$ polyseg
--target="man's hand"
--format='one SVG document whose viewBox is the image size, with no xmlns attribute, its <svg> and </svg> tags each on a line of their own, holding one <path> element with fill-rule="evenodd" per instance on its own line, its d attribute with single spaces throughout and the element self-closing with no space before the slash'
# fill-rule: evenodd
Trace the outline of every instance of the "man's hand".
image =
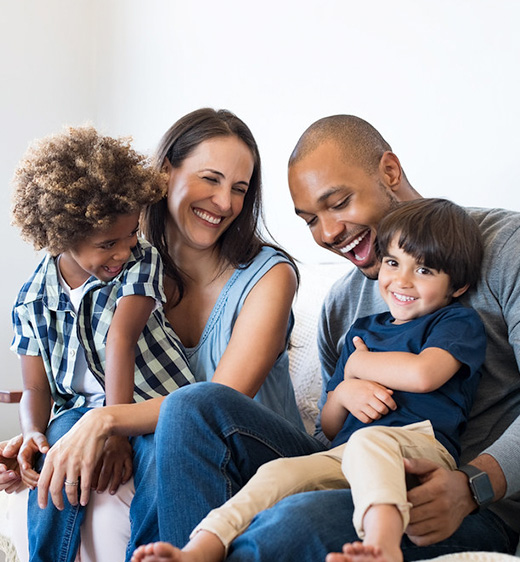
<svg viewBox="0 0 520 562">
<path fill-rule="evenodd" d="M 450 537 L 459 527 L 465 517 L 475 509 L 475 504 L 468 485 L 467 478 L 463 473 L 446 469 L 427 459 L 404 459 L 406 473 L 417 476 L 420 484 L 408 492 L 408 500 L 413 506 L 410 513 L 410 522 L 405 532 L 412 542 L 418 546 L 427 546 Z"/>
<path fill-rule="evenodd" d="M 4 491 L 7 493 L 11 493 L 19 491 L 25 487 L 21 479 L 17 456 L 23 440 L 22 434 L 21 434 L 8 441 L 0 442 L 0 491 Z"/>
<path fill-rule="evenodd" d="M 127 437 L 119 436 L 111 436 L 106 440 L 102 456 L 97 465 L 92 480 L 92 488 L 100 492 L 105 491 L 108 487 L 111 494 L 115 493 L 120 485 L 126 483 L 130 478 L 132 474 L 132 448 Z"/>
</svg>

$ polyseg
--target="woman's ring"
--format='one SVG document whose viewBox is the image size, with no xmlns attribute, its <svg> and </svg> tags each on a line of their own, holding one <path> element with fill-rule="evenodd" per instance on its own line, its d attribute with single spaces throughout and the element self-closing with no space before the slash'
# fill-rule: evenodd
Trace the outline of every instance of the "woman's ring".
<svg viewBox="0 0 520 562">
<path fill-rule="evenodd" d="M 79 480 L 74 481 L 70 481 L 66 479 L 65 478 L 65 482 L 64 482 L 66 486 L 78 486 L 79 482 Z"/>
</svg>

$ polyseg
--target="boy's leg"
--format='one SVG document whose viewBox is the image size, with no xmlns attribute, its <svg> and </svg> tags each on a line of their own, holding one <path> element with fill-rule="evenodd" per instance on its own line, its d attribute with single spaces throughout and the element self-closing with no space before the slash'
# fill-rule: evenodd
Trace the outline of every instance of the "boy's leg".
<svg viewBox="0 0 520 562">
<path fill-rule="evenodd" d="M 270 509 L 262 512 L 255 518 L 249 528 L 232 542 L 226 562 L 271 562 L 275 560 L 294 560 L 300 562 L 310 562 L 323 561 L 329 552 L 341 552 L 344 543 L 359 540 L 352 523 L 353 507 L 350 489 L 308 492 L 290 496 L 281 501 Z M 430 546 L 422 547 L 415 546 L 405 535 L 401 544 L 405 561 L 424 560 L 451 553 L 470 551 L 489 551 L 514 554 L 519 535 L 513 531 L 488 509 L 481 513 L 467 516 L 459 528 L 450 538 Z"/>
<path fill-rule="evenodd" d="M 63 491 L 65 509 L 61 511 L 55 508 L 50 495 L 46 509 L 40 509 L 37 502 L 37 489 L 29 491 L 28 508 L 28 534 L 30 559 L 40 562 L 71 562 L 75 559 L 80 539 L 80 526 L 84 516 L 84 508 L 78 504 L 72 507 Z M 73 426 L 89 408 L 75 408 L 60 415 L 51 422 L 46 433 L 50 447 Z M 37 464 L 37 469 L 41 470 L 45 457 L 41 457 Z"/>
<path fill-rule="evenodd" d="M 324 445 L 267 408 L 238 392 L 220 384 L 203 382 L 181 388 L 168 396 L 162 405 L 156 436 L 158 506 L 160 539 L 184 547 L 193 528 L 213 509 L 221 505 L 244 486 L 262 464 L 279 457 L 298 456 L 317 452 L 325 449 Z"/>
<path fill-rule="evenodd" d="M 426 458 L 451 469 L 455 469 L 455 462 L 446 449 L 436 441 L 429 421 L 402 427 L 369 426 L 354 433 L 346 445 L 343 457 L 343 470 L 351 485 L 353 501 L 355 506 L 354 525 L 360 537 L 364 537 L 363 519 L 370 506 L 380 504 L 395 505 L 401 514 L 403 522 L 402 531 L 408 526 L 410 505 L 407 500 L 407 493 L 403 458 Z"/>
<path fill-rule="evenodd" d="M 241 490 L 220 507 L 211 511 L 208 515 L 195 529 L 189 538 L 193 538 L 198 531 L 202 530 L 209 531 L 219 538 L 226 550 L 233 539 L 246 529 L 256 514 L 272 506 L 283 498 L 303 491 L 344 488 L 348 485 L 341 469 L 343 445 L 332 450 L 299 457 L 285 458 L 276 459 L 261 466 L 257 472 Z"/>
</svg>

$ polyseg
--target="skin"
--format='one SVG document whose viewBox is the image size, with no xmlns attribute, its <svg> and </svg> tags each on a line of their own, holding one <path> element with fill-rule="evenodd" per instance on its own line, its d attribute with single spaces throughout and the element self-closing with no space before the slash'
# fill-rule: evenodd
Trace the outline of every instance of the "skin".
<svg viewBox="0 0 520 562">
<path fill-rule="evenodd" d="M 323 143 L 289 168 L 289 184 L 297 215 L 306 221 L 316 242 L 321 246 L 340 254 L 344 244 L 348 244 L 365 231 L 369 231 L 372 245 L 379 220 L 390 209 L 393 198 L 399 201 L 415 199 L 419 196 L 406 179 L 396 156 L 389 152 L 383 154 L 377 172 L 370 174 L 362 170 L 353 163 L 346 163 L 340 151 L 332 140 Z M 455 532 L 464 518 L 474 510 L 476 505 L 470 492 L 466 475 L 457 471 L 449 471 L 425 459 L 404 460 L 406 472 L 417 476 L 421 484 L 408 493 L 408 501 L 412 504 L 411 519 L 405 532 L 417 546 L 426 546 L 447 538 Z M 487 472 L 495 492 L 495 502 L 504 496 L 506 488 L 505 477 L 498 463 L 490 455 L 484 454 L 472 460 L 471 464 Z M 372 259 L 373 247 L 365 260 L 358 260 L 348 253 L 344 255 L 369 278 L 376 278 L 380 265 Z"/>
<path fill-rule="evenodd" d="M 221 290 L 233 272 L 233 268 L 221 261 L 218 250 L 218 239 L 241 211 L 245 192 L 248 188 L 253 168 L 253 157 L 246 145 L 237 136 L 215 138 L 201 143 L 178 169 L 164 162 L 165 170 L 169 175 L 168 206 L 171 216 L 166 226 L 172 257 L 186 276 L 185 296 L 177 306 L 165 308 L 167 317 L 184 344 L 190 346 L 197 343 Z M 292 267 L 279 263 L 261 278 L 249 294 L 236 321 L 230 341 L 212 380 L 228 386 L 253 397 L 264 381 L 285 345 L 286 330 L 292 302 L 296 288 L 296 276 Z M 127 436 L 153 432 L 157 423 L 162 397 L 135 404 L 123 404 L 97 408 L 89 412 L 48 452 L 38 485 L 38 500 L 41 507 L 46 507 L 48 491 L 55 505 L 60 506 L 63 481 L 81 479 L 79 502 L 85 506 L 89 499 L 95 466 L 102 455 L 107 440 L 114 435 Z M 70 501 L 77 501 L 76 491 L 65 490 Z M 185 323 L 186 316 L 193 320 Z"/>
</svg>

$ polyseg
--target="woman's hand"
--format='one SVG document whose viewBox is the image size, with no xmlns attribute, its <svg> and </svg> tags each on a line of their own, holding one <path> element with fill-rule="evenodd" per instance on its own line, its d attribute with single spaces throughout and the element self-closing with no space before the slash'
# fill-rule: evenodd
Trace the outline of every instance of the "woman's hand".
<svg viewBox="0 0 520 562">
<path fill-rule="evenodd" d="M 20 491 L 25 488 L 21 478 L 17 457 L 19 451 L 23 441 L 21 434 L 7 441 L 0 442 L 0 490 L 9 493 Z"/>
<path fill-rule="evenodd" d="M 51 447 L 46 456 L 43 468 L 38 481 L 38 503 L 41 508 L 46 508 L 49 493 L 56 508 L 62 510 L 64 506 L 62 492 L 63 486 L 69 502 L 73 505 L 77 505 L 79 496 L 79 503 L 84 506 L 88 503 L 95 468 L 104 451 L 105 444 L 110 435 L 110 416 L 107 412 L 107 408 L 97 408 L 88 412 L 62 437 Z"/>
</svg>

